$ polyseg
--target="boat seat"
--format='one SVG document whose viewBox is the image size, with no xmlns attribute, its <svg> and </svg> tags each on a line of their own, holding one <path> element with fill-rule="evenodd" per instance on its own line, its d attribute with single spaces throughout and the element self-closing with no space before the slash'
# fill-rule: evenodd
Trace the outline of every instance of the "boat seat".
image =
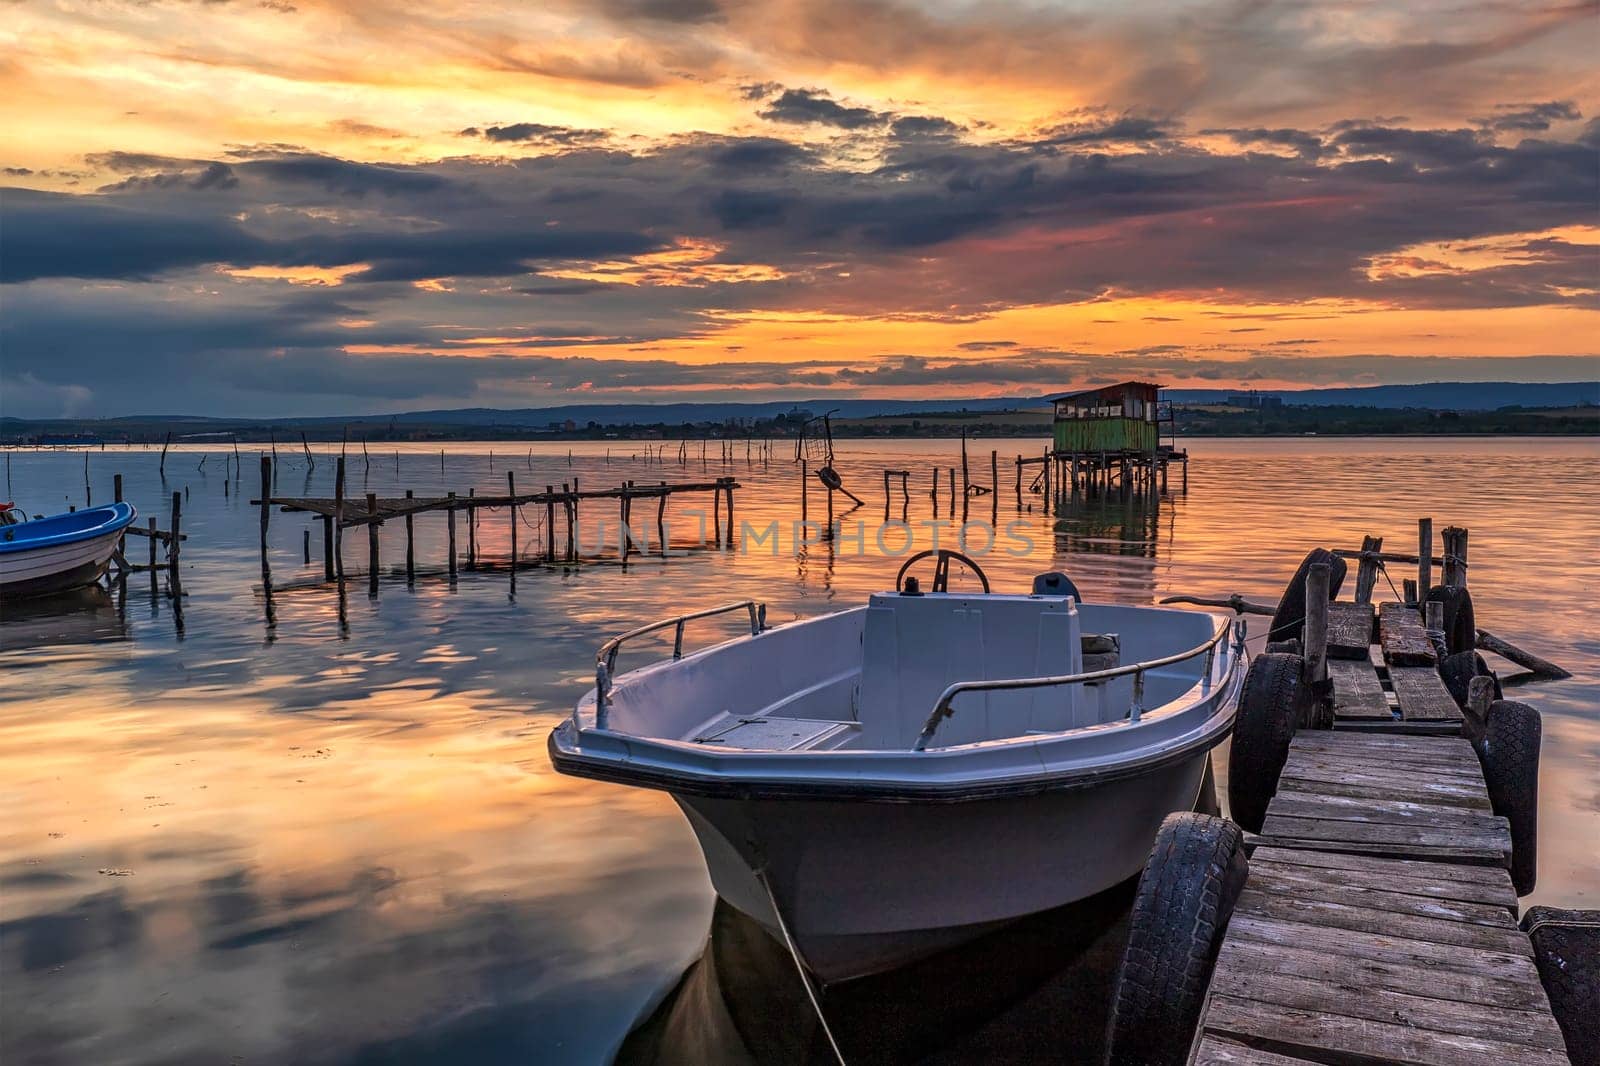
<svg viewBox="0 0 1600 1066">
<path fill-rule="evenodd" d="M 854 722 L 793 718 L 774 716 L 740 717 L 729 715 L 721 718 L 692 740 L 696 743 L 752 750 L 795 751 L 808 750 L 831 750 L 842 746 L 860 727 Z"/>
</svg>

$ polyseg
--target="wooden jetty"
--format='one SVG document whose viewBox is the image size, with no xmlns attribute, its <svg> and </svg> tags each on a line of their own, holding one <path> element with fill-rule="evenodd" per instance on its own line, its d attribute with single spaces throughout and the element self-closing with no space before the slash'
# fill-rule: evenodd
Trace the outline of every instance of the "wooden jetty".
<svg viewBox="0 0 1600 1066">
<path fill-rule="evenodd" d="M 260 541 L 265 574 L 271 509 L 275 507 L 286 513 L 309 513 L 321 522 L 325 582 L 343 578 L 343 531 L 365 527 L 368 533 L 368 574 L 375 585 L 380 569 L 379 530 L 386 522 L 402 520 L 406 531 L 405 567 L 408 578 L 415 575 L 415 515 L 444 513 L 447 524 L 447 572 L 453 577 L 458 573 L 456 514 L 465 513 L 467 526 L 466 567 L 470 570 L 488 564 L 477 543 L 478 515 L 483 510 L 505 510 L 509 516 L 509 556 L 505 563 L 508 569 L 579 562 L 579 508 L 585 502 L 614 501 L 618 508 L 620 552 L 624 561 L 637 549 L 637 534 L 654 526 L 660 551 L 668 549 L 666 509 L 669 498 L 686 493 L 711 493 L 713 536 L 717 547 L 735 546 L 735 490 L 742 486 L 731 476 L 701 482 L 641 484 L 630 480 L 612 489 L 580 490 L 576 478 L 559 486 L 546 484 L 543 491 L 518 492 L 514 472 L 507 471 L 507 491 L 498 494 L 452 493 L 422 497 L 409 491 L 402 497 L 350 496 L 345 493 L 345 458 L 336 460 L 335 491 L 333 498 L 273 495 L 272 458 L 261 456 L 261 495 L 249 503 L 260 508 Z M 544 538 L 533 558 L 524 559 L 518 552 L 520 508 L 542 509 Z M 640 501 L 656 501 L 654 522 L 634 520 L 633 506 Z M 310 559 L 309 530 L 305 542 L 305 558 Z"/>
<path fill-rule="evenodd" d="M 1423 546 L 1417 556 L 1383 557 L 1377 537 L 1349 556 L 1360 561 L 1351 602 L 1327 603 L 1327 564 L 1312 565 L 1305 630 L 1307 673 L 1331 682 L 1329 728 L 1300 728 L 1292 738 L 1258 836 L 1248 837 L 1249 869 L 1222 942 L 1188 1060 L 1196 1064 L 1497 1064 L 1570 1062 L 1527 936 L 1517 925 L 1519 868 L 1532 869 L 1530 856 L 1514 864 L 1512 821 L 1497 812 L 1475 736 L 1489 717 L 1493 681 L 1474 679 L 1465 714 L 1439 676 L 1443 637 L 1437 602 L 1371 602 L 1377 568 L 1384 560 L 1417 564 L 1421 589 L 1428 589 L 1431 523 L 1423 520 Z M 1445 581 L 1465 585 L 1465 530 L 1446 530 Z M 1320 576 L 1322 610 L 1311 585 Z"/>
</svg>

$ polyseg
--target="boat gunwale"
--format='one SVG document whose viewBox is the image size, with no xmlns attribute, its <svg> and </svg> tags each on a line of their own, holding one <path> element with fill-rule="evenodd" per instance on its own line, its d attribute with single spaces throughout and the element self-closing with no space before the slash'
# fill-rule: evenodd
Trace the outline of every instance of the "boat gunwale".
<svg viewBox="0 0 1600 1066">
<path fill-rule="evenodd" d="M 94 511 L 107 511 L 105 519 L 91 526 L 8 539 L 0 539 L 0 555 L 13 555 L 35 550 L 73 545 L 120 533 L 137 518 L 137 509 L 123 500 L 114 503 L 56 515 L 50 515 L 5 527 L 13 531 L 24 531 L 51 523 L 55 520 L 79 517 Z"/>
<path fill-rule="evenodd" d="M 1082 788 L 1146 772 L 1165 763 L 1217 745 L 1231 733 L 1235 716 L 1231 707 L 1243 682 L 1244 654 L 1220 641 L 1229 653 L 1223 674 L 1207 688 L 1203 677 L 1176 698 L 1142 713 L 1137 720 L 1122 719 L 1044 733 L 1032 733 L 923 750 L 886 748 L 779 751 L 767 749 L 716 749 L 677 738 L 651 737 L 582 723 L 594 720 L 594 689 L 589 689 L 550 734 L 546 746 L 556 770 L 573 775 L 691 795 L 743 798 L 852 798 L 894 801 L 961 801 Z M 997 770 L 983 777 L 918 782 L 906 775 L 904 766 L 885 767 L 877 779 L 855 776 L 873 769 L 862 757 L 909 757 L 932 764 L 954 760 L 958 763 L 1007 747 L 1019 749 L 1026 744 L 1036 754 L 1039 770 Z M 1076 738 L 1115 731 L 1128 737 L 1130 745 L 1095 762 L 1074 766 L 1050 766 L 1038 745 L 1068 745 Z M 652 662 L 628 673 L 639 674 L 689 663 L 733 644 L 760 639 L 767 633 L 723 640 L 681 659 Z M 1212 710 L 1198 727 L 1164 738 L 1149 738 L 1151 728 L 1208 705 Z M 852 776 L 838 778 L 799 776 L 817 768 L 798 765 L 825 757 L 853 759 Z M 693 759 L 703 766 L 644 765 L 635 760 L 635 747 Z M 1211 616 L 1215 632 L 1231 629 L 1232 621 L 1220 612 L 1195 612 L 1151 606 L 1137 609 Z M 585 735 L 619 746 L 623 750 L 583 751 Z M 760 771 L 741 771 L 740 763 L 766 762 Z M 768 629 L 768 633 L 817 619 L 801 619 Z M 816 617 L 823 618 L 867 609 L 863 606 Z M 775 759 L 791 766 L 773 766 Z"/>
</svg>

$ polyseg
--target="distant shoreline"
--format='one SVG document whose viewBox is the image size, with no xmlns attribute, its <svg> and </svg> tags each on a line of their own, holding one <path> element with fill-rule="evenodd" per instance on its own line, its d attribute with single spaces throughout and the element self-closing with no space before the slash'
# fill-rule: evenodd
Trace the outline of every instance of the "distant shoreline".
<svg viewBox="0 0 1600 1066">
<path fill-rule="evenodd" d="M 338 423 L 323 419 L 273 421 L 240 419 L 160 418 L 27 420 L 0 418 L 0 447 L 179 444 L 276 444 L 279 449 L 298 449 L 303 442 L 340 443 L 358 450 L 362 443 L 649 441 L 668 443 L 709 439 L 789 440 L 821 432 L 819 424 L 807 421 L 808 411 L 770 418 L 685 423 L 567 424 L 555 427 L 364 419 Z M 1175 422 L 1162 421 L 1163 434 L 1175 428 L 1178 438 L 1408 437 L 1481 436 L 1575 437 L 1600 435 L 1600 407 L 1508 408 L 1485 411 L 1444 411 L 1366 407 L 1284 405 L 1256 408 L 1210 405 L 1174 405 Z M 834 438 L 876 440 L 1013 437 L 1051 439 L 1052 415 L 1048 409 L 926 412 L 833 419 Z"/>
</svg>

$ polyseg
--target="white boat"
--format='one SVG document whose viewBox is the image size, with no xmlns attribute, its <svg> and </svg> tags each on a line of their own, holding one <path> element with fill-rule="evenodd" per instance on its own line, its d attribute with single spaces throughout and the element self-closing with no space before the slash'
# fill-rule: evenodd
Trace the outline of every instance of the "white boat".
<svg viewBox="0 0 1600 1066">
<path fill-rule="evenodd" d="M 124 529 L 136 518 L 136 511 L 130 504 L 119 502 L 114 504 L 36 518 L 25 522 L 17 522 L 9 505 L 0 510 L 0 599 L 48 595 L 91 584 L 104 574 Z"/>
<path fill-rule="evenodd" d="M 829 981 L 889 969 L 1021 917 L 1082 900 L 1139 874 L 1163 817 L 1196 806 L 1212 749 L 1229 734 L 1244 670 L 1243 627 L 1227 615 L 1160 608 L 1081 603 L 1072 595 L 922 594 L 911 589 L 871 596 L 866 606 L 767 629 L 759 603 L 731 604 L 641 627 L 603 646 L 596 683 L 548 740 L 554 766 L 567 773 L 670 792 L 698 836 L 715 889 L 724 900 L 786 940 L 811 972 Z M 748 612 L 751 634 L 683 656 L 684 623 L 728 611 Z M 675 630 L 673 658 L 617 675 L 614 663 L 624 642 L 666 628 Z M 1119 645 L 1121 665 L 1108 665 L 1105 648 Z"/>
</svg>

